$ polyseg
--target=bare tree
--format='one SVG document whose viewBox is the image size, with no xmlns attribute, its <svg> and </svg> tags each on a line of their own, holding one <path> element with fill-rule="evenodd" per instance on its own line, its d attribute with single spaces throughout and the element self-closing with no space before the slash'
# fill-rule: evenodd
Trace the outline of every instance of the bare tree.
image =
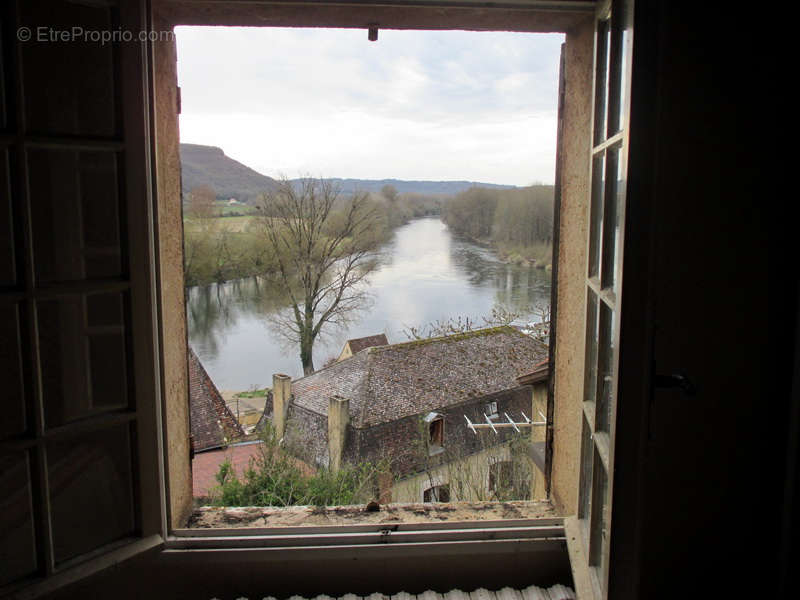
<svg viewBox="0 0 800 600">
<path fill-rule="evenodd" d="M 369 298 L 362 284 L 369 273 L 375 269 L 378 231 L 381 227 L 380 213 L 367 194 L 356 193 L 351 198 L 341 198 L 338 190 L 330 181 L 306 178 L 294 184 L 284 178 L 275 191 L 264 194 L 260 221 L 265 237 L 275 256 L 280 280 L 289 299 L 289 309 L 276 317 L 279 333 L 300 346 L 300 357 L 305 374 L 314 373 L 312 347 L 326 325 L 342 326 L 351 321 L 355 314 L 367 305 Z"/>
<path fill-rule="evenodd" d="M 207 185 L 202 185 L 192 189 L 189 196 L 189 213 L 192 217 L 199 218 L 209 218 L 215 215 L 215 209 L 214 205 L 216 198 L 216 194 L 213 188 Z"/>
</svg>

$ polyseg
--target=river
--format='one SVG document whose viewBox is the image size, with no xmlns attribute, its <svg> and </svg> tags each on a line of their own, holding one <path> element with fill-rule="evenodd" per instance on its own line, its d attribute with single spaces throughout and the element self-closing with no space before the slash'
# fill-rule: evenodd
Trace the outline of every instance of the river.
<svg viewBox="0 0 800 600">
<path fill-rule="evenodd" d="M 345 331 L 335 331 L 314 345 L 314 365 L 319 369 L 329 357 L 338 356 L 346 339 L 385 333 L 390 343 L 408 341 L 404 329 L 454 317 L 468 317 L 480 324 L 498 303 L 516 311 L 549 303 L 551 275 L 540 268 L 503 264 L 492 250 L 454 236 L 438 218 L 420 218 L 398 228 L 391 241 L 382 247 L 379 268 L 369 277 L 368 288 L 373 302 Z M 193 287 L 187 290 L 187 313 L 190 343 L 218 388 L 222 390 L 244 390 L 271 385 L 272 373 L 286 373 L 295 378 L 302 375 L 298 346 L 286 346 L 266 321 L 280 305 L 264 279 L 248 278 L 223 284 Z M 535 320 L 534 314 L 526 314 L 525 320 Z"/>
</svg>

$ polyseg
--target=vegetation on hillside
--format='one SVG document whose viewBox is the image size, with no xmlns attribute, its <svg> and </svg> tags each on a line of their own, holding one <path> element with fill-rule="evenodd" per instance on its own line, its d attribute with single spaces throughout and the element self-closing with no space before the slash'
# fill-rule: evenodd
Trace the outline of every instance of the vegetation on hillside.
<svg viewBox="0 0 800 600">
<path fill-rule="evenodd" d="M 535 185 L 524 188 L 502 190 L 474 187 L 456 195 L 446 203 L 442 211 L 443 220 L 453 232 L 483 243 L 490 243 L 498 249 L 503 257 L 513 262 L 530 262 L 542 267 L 550 264 L 553 232 L 553 185 Z"/>
</svg>

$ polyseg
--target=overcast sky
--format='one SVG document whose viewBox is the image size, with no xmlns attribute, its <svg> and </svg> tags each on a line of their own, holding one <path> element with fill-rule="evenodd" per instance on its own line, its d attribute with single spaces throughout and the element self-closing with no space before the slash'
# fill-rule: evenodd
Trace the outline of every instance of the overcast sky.
<svg viewBox="0 0 800 600">
<path fill-rule="evenodd" d="M 182 89 L 181 142 L 220 146 L 229 156 L 268 176 L 315 176 L 372 179 L 466 180 L 519 185 L 554 182 L 558 63 L 562 34 L 407 31 L 381 30 L 377 43 L 368 42 L 366 30 L 181 27 L 177 28 L 179 85 Z"/>
</svg>

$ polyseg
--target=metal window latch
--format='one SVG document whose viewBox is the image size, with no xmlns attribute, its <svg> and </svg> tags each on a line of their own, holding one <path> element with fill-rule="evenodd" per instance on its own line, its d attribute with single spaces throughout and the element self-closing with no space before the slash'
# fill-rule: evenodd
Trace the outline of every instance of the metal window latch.
<svg viewBox="0 0 800 600">
<path fill-rule="evenodd" d="M 686 374 L 682 374 L 660 375 L 655 375 L 653 383 L 655 389 L 670 389 L 679 388 L 686 396 L 694 396 L 696 393 L 696 387 Z"/>
</svg>

